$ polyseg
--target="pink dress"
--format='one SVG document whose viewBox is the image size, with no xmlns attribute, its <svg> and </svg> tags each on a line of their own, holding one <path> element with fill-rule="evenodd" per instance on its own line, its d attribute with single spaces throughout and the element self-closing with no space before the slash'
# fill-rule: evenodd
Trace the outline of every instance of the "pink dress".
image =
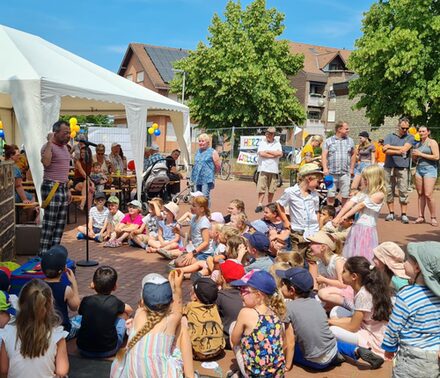
<svg viewBox="0 0 440 378">
<path fill-rule="evenodd" d="M 371 263 L 374 256 L 373 249 L 379 245 L 378 236 L 376 227 L 377 221 L 383 202 L 379 204 L 374 203 L 366 193 L 360 193 L 350 199 L 357 204 L 362 202 L 366 205 L 361 211 L 357 219 L 351 228 L 343 249 L 343 256 L 348 259 L 349 257 L 356 256 L 365 256 Z"/>
</svg>

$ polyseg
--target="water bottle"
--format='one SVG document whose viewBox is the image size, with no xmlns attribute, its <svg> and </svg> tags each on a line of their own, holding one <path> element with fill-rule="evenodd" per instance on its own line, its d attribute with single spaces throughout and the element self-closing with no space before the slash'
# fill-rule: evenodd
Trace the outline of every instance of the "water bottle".
<svg viewBox="0 0 440 378">
<path fill-rule="evenodd" d="M 118 170 L 117 168 L 116 173 L 116 175 L 119 177 L 121 173 L 119 168 Z"/>
<path fill-rule="evenodd" d="M 209 362 L 203 362 L 201 365 L 202 368 L 209 370 L 213 370 L 215 375 L 215 377 L 223 377 L 222 370 L 220 366 L 217 362 L 213 361 Z"/>
<path fill-rule="evenodd" d="M 195 248 L 193 244 L 191 243 L 193 242 L 189 242 L 187 246 L 186 245 L 186 250 L 189 254 L 190 253 L 194 252 Z"/>
</svg>

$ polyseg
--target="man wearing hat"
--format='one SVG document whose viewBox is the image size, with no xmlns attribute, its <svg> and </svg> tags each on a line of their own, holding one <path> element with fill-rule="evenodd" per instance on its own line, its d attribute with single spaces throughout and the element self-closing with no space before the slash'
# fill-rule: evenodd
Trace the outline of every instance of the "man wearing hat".
<svg viewBox="0 0 440 378">
<path fill-rule="evenodd" d="M 265 194 L 267 189 L 268 195 L 268 203 L 273 202 L 273 198 L 277 188 L 279 169 L 279 159 L 283 155 L 281 143 L 275 140 L 275 135 L 276 131 L 275 127 L 270 127 L 266 130 L 264 139 L 260 140 L 257 151 L 258 159 L 258 169 L 259 175 L 257 185 L 258 201 L 258 205 L 255 210 L 256 213 L 263 211 L 263 203 Z"/>
<path fill-rule="evenodd" d="M 111 144 L 111 152 L 108 157 L 110 162 L 112 165 L 115 172 L 120 172 L 118 173 L 122 174 L 126 171 L 125 170 L 124 162 L 120 154 L 121 152 L 121 144 L 115 142 Z"/>
<path fill-rule="evenodd" d="M 157 144 L 153 143 L 150 145 L 152 146 L 146 147 L 146 151 L 148 154 L 148 158 L 144 160 L 144 171 L 145 171 L 155 163 L 160 160 L 164 159 L 160 153 L 159 152 L 159 147 Z"/>
<path fill-rule="evenodd" d="M 328 191 L 327 205 L 334 205 L 337 190 L 340 191 L 342 206 L 348 200 L 350 192 L 350 183 L 351 177 L 354 173 L 354 168 L 356 160 L 355 147 L 353 139 L 349 137 L 349 127 L 347 122 L 340 121 L 336 123 L 334 135 L 326 139 L 323 145 L 322 158 L 322 166 L 324 176 L 331 175 L 334 177 L 334 185 Z"/>
</svg>

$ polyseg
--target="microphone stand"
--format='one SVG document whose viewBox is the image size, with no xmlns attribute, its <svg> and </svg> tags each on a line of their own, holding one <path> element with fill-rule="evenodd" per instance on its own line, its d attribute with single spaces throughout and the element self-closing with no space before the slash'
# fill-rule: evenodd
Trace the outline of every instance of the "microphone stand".
<svg viewBox="0 0 440 378">
<path fill-rule="evenodd" d="M 91 155 L 90 157 L 91 149 L 88 147 L 94 145 L 95 148 L 97 146 L 94 144 L 89 142 L 85 143 L 83 142 L 86 146 L 85 150 L 86 176 L 85 181 L 86 189 L 85 193 L 86 199 L 86 241 L 86 259 L 77 261 L 75 265 L 82 267 L 88 267 L 95 266 L 99 264 L 97 261 L 89 259 L 89 205 L 89 174 L 87 174 L 87 170 L 91 165 Z"/>
</svg>

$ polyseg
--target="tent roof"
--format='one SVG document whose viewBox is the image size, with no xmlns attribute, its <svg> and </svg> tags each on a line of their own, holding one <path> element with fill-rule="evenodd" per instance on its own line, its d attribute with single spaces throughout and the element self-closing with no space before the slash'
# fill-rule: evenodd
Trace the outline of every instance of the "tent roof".
<svg viewBox="0 0 440 378">
<path fill-rule="evenodd" d="M 57 93 L 61 96 L 69 96 L 62 99 L 62 111 L 69 109 L 80 112 L 89 111 L 101 111 L 120 110 L 124 109 L 122 104 L 145 105 L 150 109 L 168 110 L 189 113 L 188 107 L 130 81 L 59 47 L 37 36 L 4 26 L 0 24 L 0 46 L 2 46 L 2 56 L 7 58 L 0 60 L 0 92 L 10 93 L 10 81 L 41 81 L 41 93 Z M 95 103 L 89 100 L 95 100 L 101 104 Z M 114 103 L 105 105 L 101 102 Z M 3 104 L 5 99 L 1 99 Z"/>
</svg>

